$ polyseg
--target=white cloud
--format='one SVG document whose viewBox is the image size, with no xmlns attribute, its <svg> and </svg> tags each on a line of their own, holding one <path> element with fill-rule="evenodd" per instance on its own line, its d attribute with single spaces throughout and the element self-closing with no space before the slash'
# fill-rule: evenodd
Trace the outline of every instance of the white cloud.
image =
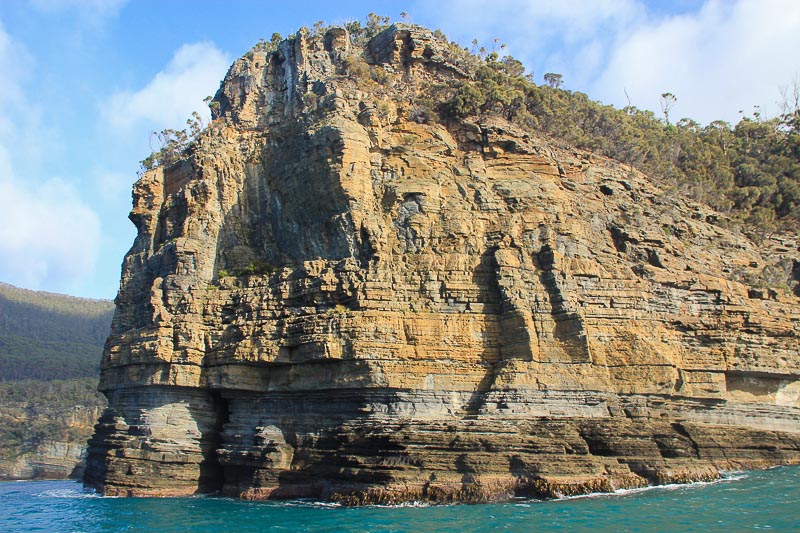
<svg viewBox="0 0 800 533">
<path fill-rule="evenodd" d="M 73 187 L 60 179 L 54 178 L 38 185 L 26 184 L 14 176 L 8 156 L 4 148 L 0 145 L 0 280 L 29 288 L 68 291 L 79 286 L 91 278 L 97 256 L 100 236 L 100 226 L 98 218 L 92 209 L 85 205 Z"/>
<path fill-rule="evenodd" d="M 749 114 L 757 104 L 767 114 L 776 114 L 780 87 L 790 84 L 800 70 L 800 4 L 797 0 L 706 0 L 695 8 L 690 4 L 647 3 L 642 0 L 495 0 L 489 5 L 479 0 L 442 0 L 436 3 L 418 1 L 414 11 L 442 27 L 449 36 L 467 44 L 476 36 L 484 45 L 496 37 L 508 44 L 508 52 L 521 60 L 540 82 L 545 71 L 562 73 L 566 89 L 584 91 L 592 98 L 621 107 L 627 104 L 626 89 L 634 105 L 652 110 L 660 115 L 659 96 L 665 92 L 672 92 L 679 98 L 671 116 L 675 118 L 687 116 L 705 123 L 719 118 L 733 122 L 738 121 L 740 108 Z"/>
<path fill-rule="evenodd" d="M 761 106 L 765 112 L 775 114 L 778 110 L 775 103 L 779 95 L 779 87 L 787 84 L 800 69 L 800 56 L 795 52 L 800 49 L 800 2 L 775 0 L 725 2 L 713 0 L 706 2 L 700 11 L 658 20 L 637 28 L 618 42 L 603 74 L 593 85 L 592 95 L 609 103 L 624 104 L 623 87 L 627 90 L 636 106 L 657 110 L 659 94 L 670 91 L 679 98 L 672 115 L 676 117 L 687 116 L 706 123 L 719 118 L 733 122 L 738 121 L 738 110 L 750 113 L 755 105 Z"/>
<path fill-rule="evenodd" d="M 36 80 L 38 63 L 25 46 L 6 32 L 0 20 L 0 79 L 0 146 L 5 148 L 18 175 L 21 168 L 32 169 L 41 169 L 44 154 L 56 152 L 58 148 L 57 133 L 52 126 L 52 121 L 46 121 L 42 102 L 30 94 L 30 87 Z"/>
<path fill-rule="evenodd" d="M 55 178 L 39 183 L 24 180 L 19 174 L 19 165 L 15 165 L 10 154 L 14 154 L 17 162 L 34 159 L 43 145 L 53 150 L 48 131 L 40 126 L 39 108 L 26 97 L 25 87 L 31 76 L 33 62 L 24 46 L 15 41 L 0 27 L 0 72 L 5 73 L 0 79 L 0 104 L 6 111 L 0 119 L 0 280 L 28 288 L 64 291 L 76 288 L 91 277 L 98 251 L 100 228 L 97 216 L 81 199 L 74 188 L 61 179 Z M 34 163 L 22 166 L 39 167 Z"/>
<path fill-rule="evenodd" d="M 230 63 L 228 56 L 209 42 L 182 45 L 175 54 L 167 66 L 153 77 L 144 87 L 137 91 L 124 91 L 113 94 L 105 106 L 102 112 L 112 126 L 126 129 L 141 121 L 147 121 L 157 129 L 169 128 L 184 129 L 186 121 L 195 110 L 207 119 L 211 116 L 203 100 L 206 96 L 215 94 Z"/>
</svg>

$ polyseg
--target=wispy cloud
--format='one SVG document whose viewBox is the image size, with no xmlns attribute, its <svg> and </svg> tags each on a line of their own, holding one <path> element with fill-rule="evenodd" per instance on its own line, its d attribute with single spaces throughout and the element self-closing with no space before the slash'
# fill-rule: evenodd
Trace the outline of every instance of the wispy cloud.
<svg viewBox="0 0 800 533">
<path fill-rule="evenodd" d="M 659 94 L 669 91 L 677 95 L 678 102 L 673 113 L 677 116 L 687 116 L 705 123 L 720 118 L 735 122 L 739 109 L 749 113 L 755 105 L 761 106 L 769 113 L 776 113 L 780 86 L 787 84 L 800 69 L 800 56 L 794 52 L 800 49 L 800 2 L 773 0 L 752 1 L 741 0 L 737 2 L 708 1 L 698 12 L 655 20 L 638 28 L 618 42 L 603 73 L 593 85 L 595 97 L 618 104 L 623 102 L 623 87 L 627 90 L 635 105 L 657 110 Z"/>
<path fill-rule="evenodd" d="M 438 3 L 418 2 L 416 12 L 437 23 L 452 37 L 467 43 L 474 37 L 487 44 L 495 37 L 508 44 L 508 52 L 522 60 L 540 81 L 546 71 L 562 73 L 567 88 L 584 91 L 592 98 L 620 106 L 627 105 L 626 90 L 635 106 L 659 112 L 659 96 L 666 91 L 677 94 L 678 102 L 673 112 L 674 117 L 688 116 L 703 122 L 720 119 L 736 122 L 740 109 L 750 112 L 755 104 L 774 114 L 780 87 L 789 84 L 800 68 L 800 10 L 800 2 L 793 0 L 710 0 L 676 14 L 673 8 L 660 10 L 641 0 L 601 0 L 589 2 L 574 0 L 497 0 L 488 5 L 477 0 L 442 0 Z"/>
<path fill-rule="evenodd" d="M 92 275 L 98 251 L 100 227 L 96 214 L 80 197 L 75 188 L 57 177 L 42 181 L 20 175 L 9 154 L 31 156 L 26 146 L 39 143 L 30 141 L 36 138 L 41 141 L 50 135 L 39 127 L 38 110 L 26 97 L 25 90 L 33 63 L 27 50 L 17 42 L 0 26 L 0 69 L 4 74 L 0 79 L 0 106 L 8 110 L 0 120 L 0 280 L 31 288 L 64 291 L 80 286 Z"/>
<path fill-rule="evenodd" d="M 92 209 L 85 204 L 73 187 L 61 179 L 53 178 L 40 184 L 29 184 L 17 178 L 14 174 L 4 148 L 0 145 L 0 279 L 23 287 L 64 291 L 68 291 L 80 286 L 91 278 L 97 256 L 100 237 L 100 226 L 98 218 Z"/>
<path fill-rule="evenodd" d="M 204 97 L 215 93 L 230 63 L 229 56 L 215 47 L 211 42 L 187 44 L 178 49 L 167 66 L 153 77 L 145 86 L 138 90 L 116 92 L 105 104 L 103 114 L 111 125 L 126 129 L 141 121 L 145 121 L 157 128 L 183 128 L 187 119 L 195 110 L 207 119 L 210 115 L 207 107 L 203 102 Z"/>
<path fill-rule="evenodd" d="M 24 96 L 22 85 L 28 78 L 32 62 L 32 58 L 25 48 L 11 38 L 0 21 L 0 71 L 4 73 L 0 77 L 0 106 L 5 110 L 17 110 L 21 108 L 24 101 Z M 12 134 L 13 123 L 8 112 L 0 113 L 0 141 L 4 137 Z"/>
</svg>

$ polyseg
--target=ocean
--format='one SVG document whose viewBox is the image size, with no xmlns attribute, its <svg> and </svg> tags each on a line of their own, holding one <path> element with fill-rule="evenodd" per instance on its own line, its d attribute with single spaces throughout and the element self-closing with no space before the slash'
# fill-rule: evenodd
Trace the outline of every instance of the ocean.
<svg viewBox="0 0 800 533">
<path fill-rule="evenodd" d="M 800 531 L 800 467 L 783 467 L 764 471 L 731 474 L 719 482 L 667 486 L 552 501 L 521 500 L 503 504 L 345 508 L 326 503 L 302 501 L 278 502 L 248 502 L 216 497 L 157 499 L 104 498 L 83 490 L 79 483 L 67 481 L 10 482 L 0 484 L 0 532 L 208 532 L 398 532 L 418 533 L 437 532 L 513 532 L 544 531 L 641 532 L 674 531 L 730 532 L 759 530 Z"/>
</svg>

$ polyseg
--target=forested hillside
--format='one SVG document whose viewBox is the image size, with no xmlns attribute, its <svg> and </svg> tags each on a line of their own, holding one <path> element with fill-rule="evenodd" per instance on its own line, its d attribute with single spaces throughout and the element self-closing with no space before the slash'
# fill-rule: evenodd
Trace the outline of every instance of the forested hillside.
<svg viewBox="0 0 800 533">
<path fill-rule="evenodd" d="M 78 472 L 81 453 L 106 400 L 95 390 L 103 345 L 109 329 L 114 305 L 109 301 L 85 299 L 21 289 L 0 282 L 0 479 L 61 478 Z"/>
<path fill-rule="evenodd" d="M 108 333 L 113 312 L 113 303 L 109 301 L 84 299 L 61 295 L 25 290 L 0 282 L 0 382 L 31 379 L 42 380 L 95 377 L 98 373 L 103 344 Z"/>
</svg>

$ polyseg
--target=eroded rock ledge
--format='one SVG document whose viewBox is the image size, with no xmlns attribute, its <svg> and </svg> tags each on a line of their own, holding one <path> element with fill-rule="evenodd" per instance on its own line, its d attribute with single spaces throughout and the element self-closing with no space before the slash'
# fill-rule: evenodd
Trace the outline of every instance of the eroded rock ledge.
<svg viewBox="0 0 800 533">
<path fill-rule="evenodd" d="M 317 497 L 353 504 L 408 501 L 491 501 L 516 496 L 551 497 L 660 483 L 712 479 L 722 471 L 795 463 L 800 459 L 800 301 L 790 290 L 766 291 L 743 284 L 737 273 L 762 267 L 777 258 L 762 254 L 748 239 L 713 224 L 717 216 L 707 207 L 667 195 L 635 170 L 589 154 L 559 148 L 498 118 L 441 123 L 411 120 L 415 98 L 430 86 L 466 75 L 445 44 L 424 28 L 396 24 L 359 49 L 341 28 L 313 38 L 300 33 L 273 52 L 257 52 L 235 61 L 216 96 L 215 119 L 183 160 L 146 172 L 135 186 L 132 219 L 139 233 L 125 260 L 113 329 L 104 354 L 101 387 L 110 401 L 90 444 L 85 483 L 111 495 L 173 495 L 220 491 L 247 499 Z M 358 61 L 379 83 L 351 76 Z"/>
</svg>

